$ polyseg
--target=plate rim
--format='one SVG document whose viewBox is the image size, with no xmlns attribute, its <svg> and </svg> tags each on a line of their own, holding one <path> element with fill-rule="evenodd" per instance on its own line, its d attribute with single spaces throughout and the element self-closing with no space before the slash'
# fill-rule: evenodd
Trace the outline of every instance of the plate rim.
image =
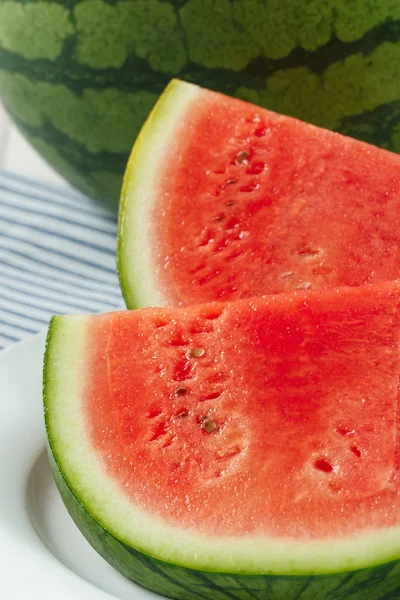
<svg viewBox="0 0 400 600">
<path fill-rule="evenodd" d="M 26 468 L 24 473 L 13 471 L 16 475 L 11 482 L 10 488 L 1 485 L 2 478 L 9 477 L 14 465 L 16 456 L 10 457 L 8 443 L 0 435 L 0 574 L 2 578 L 1 588 L 6 594 L 7 600 L 26 600 L 26 590 L 30 589 L 30 599 L 41 600 L 51 597 L 55 600 L 119 600 L 119 598 L 89 582 L 63 564 L 47 547 L 36 531 L 29 515 L 29 510 L 27 505 L 29 473 L 46 444 L 42 414 L 39 416 L 33 402 L 23 405 L 28 417 L 33 417 L 35 431 L 34 440 L 25 439 L 17 458 L 24 459 Z M 12 434 L 13 426 L 18 418 L 22 400 L 18 389 L 14 390 L 16 401 L 12 394 L 2 392 L 12 390 L 12 375 L 16 373 L 18 363 L 24 359 L 24 375 L 27 385 L 34 383 L 41 388 L 41 376 L 32 365 L 38 361 L 42 363 L 47 334 L 44 330 L 6 347 L 0 351 L 0 411 L 3 405 L 7 408 L 0 423 L 0 428 Z M 14 518 L 8 519 L 4 507 L 11 507 L 11 500 L 7 501 L 10 490 L 16 503 Z M 7 402 L 11 396 L 14 402 Z M 19 492 L 18 499 L 13 496 Z M 8 368 L 14 366 L 14 372 Z M 2 460 L 7 455 L 7 461 Z"/>
</svg>

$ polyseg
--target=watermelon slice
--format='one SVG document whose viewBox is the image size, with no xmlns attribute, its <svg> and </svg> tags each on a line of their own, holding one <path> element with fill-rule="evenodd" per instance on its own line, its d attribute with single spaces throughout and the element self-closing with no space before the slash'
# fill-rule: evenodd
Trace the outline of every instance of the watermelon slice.
<svg viewBox="0 0 400 600">
<path fill-rule="evenodd" d="M 400 285 L 387 283 L 356 287 L 292 293 L 227 303 L 212 303 L 183 308 L 118 312 L 97 316 L 66 316 L 53 318 L 49 333 L 44 376 L 44 397 L 50 453 L 55 479 L 70 514 L 94 548 L 124 575 L 143 586 L 172 598 L 187 600 L 396 600 L 400 597 L 400 459 L 397 420 L 398 387 L 400 368 Z"/>
<path fill-rule="evenodd" d="M 302 289 L 357 285 L 398 278 L 400 271 L 400 157 L 377 148 L 266 110 L 250 104 L 179 81 L 173 81 L 162 96 L 136 142 L 126 173 L 120 210 L 118 260 L 121 285 L 128 308 L 144 306 L 177 306 L 217 300 L 230 300 Z"/>
</svg>

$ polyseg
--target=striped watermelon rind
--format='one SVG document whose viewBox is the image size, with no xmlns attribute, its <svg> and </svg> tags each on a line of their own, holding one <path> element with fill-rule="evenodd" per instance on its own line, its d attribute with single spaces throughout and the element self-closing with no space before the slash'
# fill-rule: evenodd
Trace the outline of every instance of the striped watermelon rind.
<svg viewBox="0 0 400 600">
<path fill-rule="evenodd" d="M 391 0 L 376 2 L 311 2 L 303 0 L 282 3 L 269 0 L 128 0 L 110 3 L 97 0 L 66 2 L 62 0 L 25 2 L 21 0 L 5 0 L 0 5 L 0 89 L 3 101 L 21 130 L 57 169 L 84 191 L 117 201 L 122 176 L 131 145 L 149 111 L 171 77 L 178 77 L 341 132 L 396 151 L 400 149 L 400 95 L 398 83 L 398 67 L 400 60 L 400 8 L 398 2 Z"/>
<path fill-rule="evenodd" d="M 294 546 L 293 541 L 269 544 L 269 552 L 259 551 L 259 546 L 252 541 L 203 537 L 189 532 L 177 532 L 159 519 L 146 515 L 142 510 L 132 506 L 114 482 L 106 476 L 93 450 L 88 451 L 79 404 L 82 387 L 82 361 L 86 348 L 86 335 L 89 316 L 53 317 L 48 336 L 44 372 L 44 400 L 50 459 L 55 480 L 66 507 L 76 524 L 96 551 L 126 577 L 146 588 L 172 598 L 183 600 L 193 599 L 282 600 L 346 600 L 397 600 L 400 593 L 400 563 L 394 549 L 398 543 L 398 528 L 388 531 L 376 531 L 353 540 L 341 540 L 335 557 L 335 544 L 328 540 Z M 61 458 L 68 452 L 68 464 Z"/>
</svg>

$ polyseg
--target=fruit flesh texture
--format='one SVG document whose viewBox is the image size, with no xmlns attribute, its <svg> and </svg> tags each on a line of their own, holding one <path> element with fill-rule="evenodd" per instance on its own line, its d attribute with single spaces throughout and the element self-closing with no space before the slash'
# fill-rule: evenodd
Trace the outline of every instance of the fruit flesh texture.
<svg viewBox="0 0 400 600">
<path fill-rule="evenodd" d="M 189 107 L 171 144 L 167 164 L 156 185 L 156 201 L 153 210 L 154 255 L 158 280 L 170 305 L 183 305 L 216 300 L 228 300 L 300 289 L 352 286 L 397 278 L 400 271 L 400 160 L 398 156 L 362 143 L 203 89 Z"/>
<path fill-rule="evenodd" d="M 86 411 L 91 439 L 110 473 L 134 503 L 176 525 L 214 534 L 290 536 L 313 539 L 354 534 L 363 530 L 395 525 L 399 522 L 398 446 L 396 420 L 399 371 L 399 289 L 391 284 L 277 296 L 229 304 L 216 303 L 177 310 L 151 309 L 93 317 L 90 325 Z M 214 425 L 206 427 L 204 417 Z"/>
</svg>

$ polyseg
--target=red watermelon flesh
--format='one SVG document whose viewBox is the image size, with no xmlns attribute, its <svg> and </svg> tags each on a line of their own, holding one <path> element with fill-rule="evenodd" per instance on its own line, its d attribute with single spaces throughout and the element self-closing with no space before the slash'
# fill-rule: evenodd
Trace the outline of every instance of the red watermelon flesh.
<svg viewBox="0 0 400 600">
<path fill-rule="evenodd" d="M 211 303 L 180 309 L 148 309 L 89 317 L 84 370 L 87 374 L 84 405 L 90 438 L 106 469 L 133 503 L 179 527 L 232 536 L 254 534 L 318 539 L 392 526 L 400 523 L 399 446 L 397 436 L 397 413 L 399 370 L 400 288 L 395 284 L 388 284 L 286 294 L 227 303 Z"/>
<path fill-rule="evenodd" d="M 201 301 L 228 300 L 300 289 L 351 286 L 398 278 L 400 271 L 400 157 L 374 147 L 228 97 L 199 88 L 185 108 L 163 155 L 163 165 L 151 181 L 155 198 L 152 215 L 153 258 L 157 267 L 157 286 L 161 286 L 165 304 L 184 305 Z M 187 84 L 175 83 L 176 88 L 182 86 L 182 96 Z M 167 118 L 160 104 L 160 115 Z"/>
</svg>

